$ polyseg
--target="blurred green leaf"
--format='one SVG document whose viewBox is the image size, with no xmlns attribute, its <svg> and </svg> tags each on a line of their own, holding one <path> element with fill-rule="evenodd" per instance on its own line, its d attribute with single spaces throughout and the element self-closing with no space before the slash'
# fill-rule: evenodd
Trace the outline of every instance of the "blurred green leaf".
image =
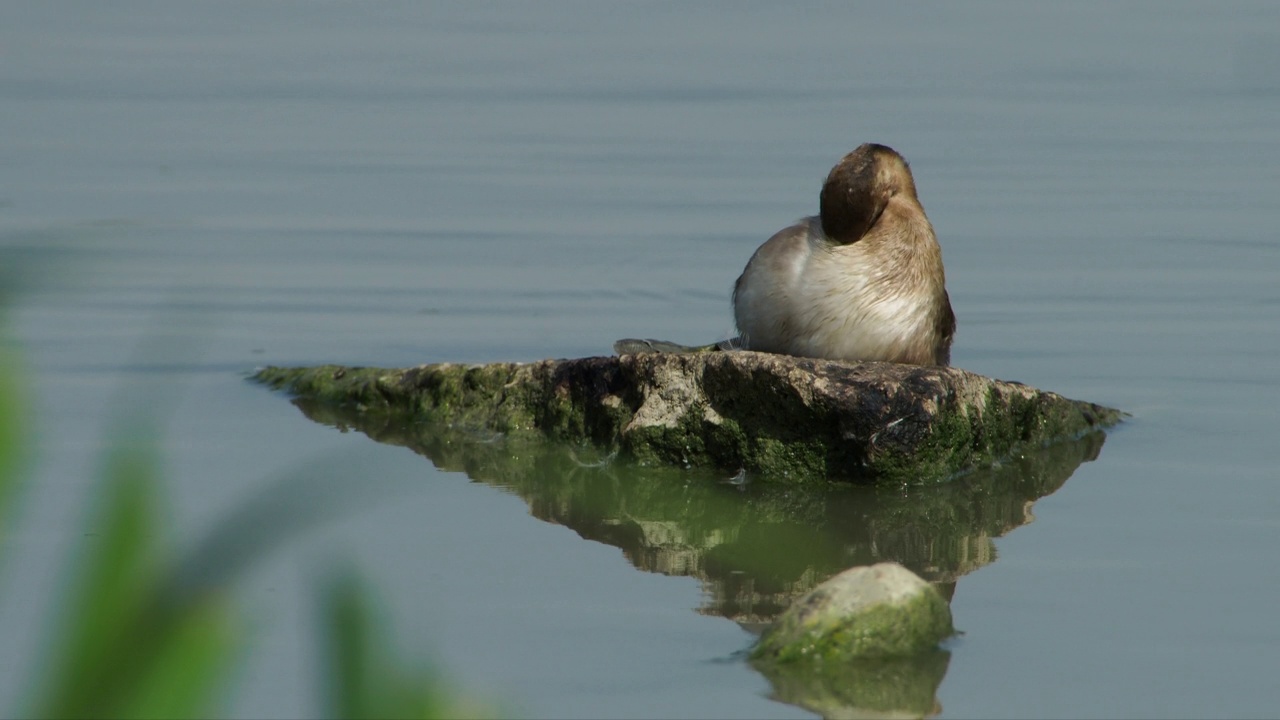
<svg viewBox="0 0 1280 720">
<path fill-rule="evenodd" d="M 139 614 L 156 586 L 157 573 L 154 510 L 154 461 L 148 452 L 136 448 L 115 448 L 108 461 L 97 509 L 100 514 L 86 525 L 99 531 L 87 539 L 85 551 L 74 568 L 79 573 L 72 581 L 64 620 L 65 634 L 51 676 L 41 715 L 63 717 L 106 714 L 125 690 L 117 682 L 131 671 L 121 666 L 137 662 L 132 635 L 137 629 Z M 129 651 L 123 658 L 115 655 L 127 647 Z M 113 699 L 104 706 L 103 699 Z"/>
<path fill-rule="evenodd" d="M 3 540 L 10 516 L 10 504 L 15 496 L 26 456 L 27 431 L 25 406 L 19 381 L 20 373 L 17 352 L 4 340 L 8 336 L 0 332 L 0 540 Z"/>
<path fill-rule="evenodd" d="M 154 505 L 158 502 L 157 463 L 152 447 L 118 442 L 109 455 L 97 515 L 87 526 L 100 529 L 77 563 L 65 616 L 65 634 L 47 679 L 47 688 L 37 707 L 37 715 L 48 717 L 103 717 L 136 716 L 193 717 L 208 715 L 207 702 L 231 663 L 233 645 L 228 613 L 214 597 L 193 596 L 180 599 L 169 592 L 160 557 L 160 529 Z"/>
<path fill-rule="evenodd" d="M 241 648 L 227 589 L 233 580 L 280 541 L 335 510 L 352 506 L 335 486 L 317 494 L 315 485 L 325 472 L 297 472 L 285 482 L 272 483 L 261 496 L 222 519 L 210 536 L 181 558 L 165 550 L 159 509 L 161 501 L 158 453 L 148 426 L 172 402 L 157 384 L 144 383 L 121 396 L 134 440 L 119 434 L 109 446 L 96 496 L 90 504 L 82 550 L 65 577 L 64 605 L 55 617 L 58 635 L 42 672 L 35 679 L 33 703 L 20 716 L 57 718 L 180 718 L 211 717 Z M 464 704 L 430 673 L 408 674 L 395 663 L 377 630 L 366 592 L 353 580 L 334 583 L 325 595 L 333 708 L 341 717 L 483 717 L 481 706 Z M 13 512 L 14 497 L 26 470 L 31 424 L 19 354 L 4 331 L 4 310 L 19 279 L 30 277 L 30 259 L 14 262 L 12 249 L 0 248 L 0 549 Z M 169 357 L 175 348 L 192 355 L 192 346 L 161 337 L 139 352 L 140 358 Z M 348 490 L 367 500 L 367 487 Z M 312 496 L 328 498 L 327 502 L 298 502 Z M 348 479 L 331 477 L 330 485 Z"/>
<path fill-rule="evenodd" d="M 416 718 L 420 719 L 482 717 L 491 715 L 487 708 L 467 703 L 458 697 L 431 671 L 408 671 L 398 662 L 380 626 L 368 592 L 354 577 L 348 574 L 331 581 L 322 593 L 324 607 L 322 632 L 328 638 L 327 658 L 330 716 L 347 720 L 374 718 Z"/>
<path fill-rule="evenodd" d="M 238 655 L 238 644 L 230 606 L 221 598 L 210 598 L 200 604 L 184 608 L 181 615 L 158 640 L 158 648 L 144 675 L 140 676 L 133 697 L 123 698 L 119 716 L 137 718 L 173 718 L 208 717 L 217 697 L 217 693 Z"/>
</svg>

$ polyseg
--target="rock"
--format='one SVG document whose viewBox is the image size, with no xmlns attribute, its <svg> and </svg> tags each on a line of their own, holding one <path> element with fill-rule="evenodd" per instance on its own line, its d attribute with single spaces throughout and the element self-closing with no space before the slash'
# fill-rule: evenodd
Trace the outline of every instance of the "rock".
<svg viewBox="0 0 1280 720">
<path fill-rule="evenodd" d="M 955 633 L 948 604 L 930 584 L 897 563 L 881 563 L 875 565 L 851 568 L 822 583 L 790 606 L 764 635 L 752 654 L 753 660 L 762 661 L 843 664 L 859 659 L 914 656 L 934 650 L 941 641 Z"/>
<path fill-rule="evenodd" d="M 793 482 L 838 478 L 893 483 L 935 482 L 1010 457 L 1022 448 L 1037 447 L 1118 423 L 1123 412 L 954 368 L 878 363 L 845 363 L 743 351 L 690 354 L 659 353 L 487 365 L 437 364 L 399 370 L 332 366 L 261 369 L 254 378 L 301 398 L 353 408 L 362 414 L 572 443 L 588 442 L 642 464 L 709 467 L 735 473 L 742 470 L 771 479 Z"/>
<path fill-rule="evenodd" d="M 620 461 L 613 453 L 587 446 L 547 442 L 539 436 L 513 437 L 370 413 L 354 407 L 296 397 L 292 402 L 308 419 L 344 432 L 361 432 L 377 442 L 410 449 L 446 472 L 457 472 L 523 499 L 533 517 L 570 528 L 582 538 L 615 546 L 640 571 L 698 578 L 702 588 L 700 613 L 729 618 L 759 634 L 798 598 L 849 566 L 897 561 L 934 585 L 945 598 L 954 593 L 957 580 L 995 560 L 995 539 L 1031 522 L 1037 500 L 1060 489 L 1082 463 L 1098 459 L 1106 441 L 1101 430 L 1044 447 L 1026 449 L 998 465 L 968 473 L 952 482 L 899 486 L 812 484 L 802 488 L 747 476 L 743 482 L 715 470 L 639 466 Z M 847 689 L 847 677 L 839 674 L 831 682 Z"/>
</svg>

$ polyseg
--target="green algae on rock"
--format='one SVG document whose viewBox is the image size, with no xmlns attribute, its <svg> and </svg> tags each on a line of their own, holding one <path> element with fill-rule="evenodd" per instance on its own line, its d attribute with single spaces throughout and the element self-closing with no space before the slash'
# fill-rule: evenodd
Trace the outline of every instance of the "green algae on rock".
<svg viewBox="0 0 1280 720">
<path fill-rule="evenodd" d="M 776 699 L 810 709 L 824 717 L 932 717 L 941 711 L 936 695 L 949 663 L 950 653 L 937 645 L 955 633 L 948 604 L 934 587 L 895 562 L 851 568 L 821 584 L 793 603 L 767 631 L 751 654 L 751 664 L 769 679 Z"/>
<path fill-rule="evenodd" d="M 741 469 L 776 480 L 796 482 L 826 479 L 851 479 L 898 483 L 935 482 L 1009 457 L 1021 447 L 1038 446 L 1116 424 L 1123 416 L 1120 411 L 952 368 L 878 363 L 846 363 L 743 351 L 693 354 L 657 353 L 534 362 L 473 365 L 448 363 L 398 369 L 329 366 L 261 369 L 253 378 L 301 398 L 348 407 L 367 414 L 574 443 L 587 442 L 620 453 L 640 464 L 707 467 L 736 472 Z"/>
<path fill-rule="evenodd" d="M 1082 463 L 1097 460 L 1106 441 L 1102 431 L 1020 452 L 995 466 L 978 469 L 950 482 L 899 486 L 841 483 L 812 484 L 802 488 L 752 477 L 730 480 L 727 473 L 711 470 L 640 466 L 620 461 L 612 451 L 580 444 L 550 443 L 535 435 L 519 437 L 423 422 L 300 397 L 291 401 L 309 420 L 347 432 L 361 432 L 378 443 L 407 448 L 430 460 L 440 471 L 464 473 L 473 481 L 492 485 L 523 499 L 533 517 L 570 528 L 582 538 L 615 546 L 640 571 L 697 578 L 702 587 L 700 613 L 732 619 L 746 628 L 761 631 L 797 599 L 847 567 L 895 561 L 932 583 L 945 599 L 954 594 L 957 580 L 995 560 L 994 540 L 1032 521 L 1036 501 L 1060 489 Z M 778 693 L 798 693 L 818 697 L 845 696 L 852 687 L 845 668 L 819 682 L 811 672 L 786 680 L 771 671 Z M 913 675 L 914 661 L 901 666 L 902 672 Z"/>
<path fill-rule="evenodd" d="M 793 603 L 764 635 L 751 656 L 756 661 L 841 663 L 864 658 L 901 657 L 915 655 L 935 649 L 940 642 L 955 633 L 947 601 L 927 582 L 897 563 L 881 563 L 876 565 L 851 568 L 824 582 Z"/>
</svg>

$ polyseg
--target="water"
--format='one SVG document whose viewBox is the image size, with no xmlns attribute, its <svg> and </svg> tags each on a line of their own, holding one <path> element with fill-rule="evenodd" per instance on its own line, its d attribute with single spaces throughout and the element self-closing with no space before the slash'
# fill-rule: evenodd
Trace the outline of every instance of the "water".
<svg viewBox="0 0 1280 720">
<path fill-rule="evenodd" d="M 905 3 L 885 8 L 556 4 L 516 5 L 215 4 L 6 4 L 0 16 L 0 236 L 5 248 L 45 249 L 11 319 L 32 371 L 41 461 L 2 573 L 0 707 L 21 693 L 58 584 L 55 563 L 84 541 L 82 515 L 106 432 L 143 382 L 159 386 L 175 545 L 190 540 L 273 477 L 318 461 L 334 476 L 395 494 L 294 540 L 246 578 L 242 596 L 255 633 L 231 715 L 287 717 L 314 713 L 311 584 L 331 558 L 356 559 L 382 592 L 403 647 L 427 653 L 462 684 L 531 716 L 812 716 L 769 698 L 770 683 L 737 658 L 753 636 L 715 610 L 718 585 L 683 574 L 701 555 L 645 556 L 653 547 L 599 530 L 616 505 L 595 506 L 581 521 L 541 508 L 537 488 L 437 469 L 418 455 L 305 420 L 288 402 L 242 380 L 255 365 L 516 360 L 601 354 L 623 335 L 705 343 L 730 334 L 729 287 L 754 248 L 773 231 L 814 210 L 820 180 L 839 156 L 864 140 L 890 144 L 911 160 L 924 205 L 939 232 L 959 327 L 955 365 L 1132 411 L 1097 457 L 976 548 L 994 551 L 955 583 L 952 607 L 960 629 L 938 694 L 943 716 L 1274 716 L 1280 644 L 1272 603 L 1280 578 L 1270 551 L 1280 540 L 1275 360 L 1280 347 L 1280 241 L 1274 231 L 1280 152 L 1280 10 L 1271 4 L 947 5 Z M 846 499 L 834 499 L 824 520 L 760 536 L 814 557 L 869 557 L 856 532 L 836 529 Z M 730 514 L 743 506 L 719 491 L 697 500 Z"/>
</svg>

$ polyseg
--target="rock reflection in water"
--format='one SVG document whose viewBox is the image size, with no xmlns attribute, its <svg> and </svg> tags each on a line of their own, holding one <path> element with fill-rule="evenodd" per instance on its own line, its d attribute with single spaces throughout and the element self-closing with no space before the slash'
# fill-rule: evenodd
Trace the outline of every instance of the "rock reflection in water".
<svg viewBox="0 0 1280 720">
<path fill-rule="evenodd" d="M 617 546 L 639 570 L 700 578 L 707 600 L 699 612 L 730 618 L 754 630 L 772 621 L 794 599 L 844 568 L 896 560 L 936 585 L 950 599 L 958 578 L 996 559 L 993 539 L 1031 521 L 1033 501 L 1057 490 L 1081 463 L 1095 459 L 1105 439 L 1102 433 L 1029 451 L 994 468 L 975 472 L 940 485 L 894 488 L 829 485 L 793 486 L 761 479 L 738 479 L 666 468 L 640 468 L 614 462 L 594 449 L 514 440 L 457 429 L 408 423 L 396 417 L 370 415 L 304 400 L 294 402 L 316 422 L 359 431 L 380 442 L 407 447 L 429 458 L 439 469 L 466 473 L 471 479 L 507 489 L 526 500 L 534 517 L 573 528 L 581 537 Z"/>
<path fill-rule="evenodd" d="M 804 707 L 826 718 L 906 718 L 931 717 L 941 713 L 942 706 L 935 696 L 948 668 L 951 653 L 943 650 L 937 650 L 911 657 L 870 659 L 843 664 L 823 665 L 762 665 L 757 667 L 769 680 L 773 688 L 772 697 L 779 701 Z"/>
<path fill-rule="evenodd" d="M 525 499 L 535 517 L 572 528 L 582 537 L 619 547 L 634 566 L 645 571 L 700 578 L 706 598 L 699 612 L 731 619 L 752 631 L 761 631 L 799 596 L 846 568 L 895 560 L 935 584 L 949 601 L 960 577 L 995 560 L 994 539 L 1032 520 L 1032 503 L 1059 488 L 1081 463 L 1095 459 L 1105 439 L 1102 433 L 1029 451 L 998 466 L 930 486 L 893 488 L 840 485 L 796 485 L 664 468 L 639 468 L 615 462 L 595 449 L 513 440 L 487 433 L 416 424 L 394 416 L 362 413 L 300 399 L 294 401 L 310 419 L 346 430 L 355 429 L 380 442 L 408 447 L 430 459 L 440 470 L 464 472 L 472 479 L 506 489 Z M 942 711 L 936 695 L 949 663 L 950 652 L 942 648 L 918 657 L 871 660 L 826 666 L 767 664 L 756 667 L 772 684 L 774 699 L 806 708 L 825 717 L 928 717 Z"/>
</svg>

